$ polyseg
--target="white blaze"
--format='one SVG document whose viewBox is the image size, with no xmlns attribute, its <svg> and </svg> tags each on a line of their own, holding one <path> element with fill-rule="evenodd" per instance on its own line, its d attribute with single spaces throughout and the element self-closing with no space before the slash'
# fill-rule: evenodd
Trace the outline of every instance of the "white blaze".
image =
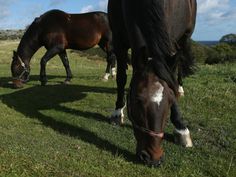
<svg viewBox="0 0 236 177">
<path fill-rule="evenodd" d="M 156 102 L 158 105 L 159 106 L 163 98 L 163 94 L 164 88 L 158 81 L 156 84 L 157 85 L 159 85 L 159 89 L 157 90 L 156 91 L 152 96 L 151 99 L 152 102 Z"/>
</svg>

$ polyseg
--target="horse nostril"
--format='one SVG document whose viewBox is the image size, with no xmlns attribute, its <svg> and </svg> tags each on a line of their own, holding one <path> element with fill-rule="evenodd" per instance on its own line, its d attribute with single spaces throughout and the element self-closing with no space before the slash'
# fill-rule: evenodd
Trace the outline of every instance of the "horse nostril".
<svg viewBox="0 0 236 177">
<path fill-rule="evenodd" d="M 144 163 L 148 163 L 149 162 L 151 158 L 149 154 L 145 151 L 141 151 L 139 155 L 140 160 L 144 162 Z"/>
<path fill-rule="evenodd" d="M 159 167 L 164 161 L 164 156 L 161 156 L 160 160 L 157 160 L 150 163 L 149 165 L 153 167 Z"/>
</svg>

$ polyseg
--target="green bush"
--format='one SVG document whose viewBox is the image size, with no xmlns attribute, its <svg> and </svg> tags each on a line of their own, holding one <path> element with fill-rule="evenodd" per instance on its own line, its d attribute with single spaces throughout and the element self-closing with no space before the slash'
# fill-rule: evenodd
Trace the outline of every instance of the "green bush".
<svg viewBox="0 0 236 177">
<path fill-rule="evenodd" d="M 207 51 L 207 57 L 205 61 L 205 63 L 210 64 L 215 64 L 228 62 L 232 62 L 236 61 L 236 49 L 235 47 L 230 45 L 226 43 L 221 43 L 217 45 L 212 47 L 211 49 Z"/>
<path fill-rule="evenodd" d="M 207 58 L 208 57 L 207 52 L 210 48 L 206 46 L 200 44 L 194 41 L 192 41 L 192 52 L 194 57 L 196 61 L 196 63 L 203 63 L 201 64 L 205 63 L 205 62 Z"/>
</svg>

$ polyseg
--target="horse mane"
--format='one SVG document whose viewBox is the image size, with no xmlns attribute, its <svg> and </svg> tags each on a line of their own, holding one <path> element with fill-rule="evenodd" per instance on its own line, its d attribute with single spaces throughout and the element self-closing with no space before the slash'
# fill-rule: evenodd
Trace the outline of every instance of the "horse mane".
<svg viewBox="0 0 236 177">
<path fill-rule="evenodd" d="M 147 0 L 139 2 L 139 11 L 138 16 L 139 26 L 146 41 L 146 44 L 148 48 L 148 53 L 149 57 L 152 57 L 152 62 L 151 60 L 152 65 L 150 65 L 154 70 L 156 75 L 160 77 L 160 79 L 164 80 L 174 92 L 177 95 L 177 82 L 171 70 L 167 64 L 166 59 L 171 57 L 176 52 L 173 46 L 169 35 L 165 18 L 164 9 L 164 0 L 152 1 L 145 1 Z"/>
<path fill-rule="evenodd" d="M 173 46 L 169 35 L 165 18 L 164 7 L 164 0 L 158 1 L 160 0 L 156 1 L 140 1 L 142 2 L 139 6 L 138 20 L 139 26 L 146 40 L 150 54 L 150 55 L 155 56 L 164 56 L 162 57 L 172 56 L 175 50 Z"/>
</svg>

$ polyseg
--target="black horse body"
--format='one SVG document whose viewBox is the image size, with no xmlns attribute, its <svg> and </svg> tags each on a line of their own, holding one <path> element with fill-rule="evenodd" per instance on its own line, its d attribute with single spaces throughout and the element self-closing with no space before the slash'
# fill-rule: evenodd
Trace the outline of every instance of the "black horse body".
<svg viewBox="0 0 236 177">
<path fill-rule="evenodd" d="M 177 80 L 176 73 L 181 77 L 192 73 L 193 59 L 191 55 L 190 44 L 190 38 L 194 29 L 196 14 L 196 0 L 128 0 L 109 0 L 108 9 L 108 15 L 113 35 L 113 41 L 114 49 L 117 59 L 117 94 L 116 108 L 111 117 L 111 121 L 122 122 L 123 113 L 122 112 L 125 105 L 124 97 L 125 93 L 125 86 L 127 78 L 126 72 L 127 66 L 127 52 L 130 47 L 132 50 L 132 58 L 133 74 L 130 86 L 130 94 L 128 100 L 128 114 L 133 124 L 134 132 L 137 142 L 137 153 L 144 162 L 150 164 L 160 164 L 162 150 L 155 146 L 161 145 L 159 140 L 162 136 L 164 120 L 167 115 L 166 111 L 168 107 L 171 108 L 171 120 L 177 130 L 183 131 L 190 138 L 188 128 L 183 124 L 176 100 L 178 94 L 178 86 L 182 83 L 181 79 Z M 151 90 L 154 85 L 156 89 L 163 87 L 165 91 L 162 92 L 163 99 L 160 107 L 155 103 L 151 102 L 147 96 L 154 90 Z M 185 142 L 184 146 L 192 146 L 191 138 L 188 142 Z M 158 83 L 161 87 L 155 86 Z"/>
<path fill-rule="evenodd" d="M 59 10 L 51 10 L 42 15 L 34 20 L 32 24 L 29 26 L 21 40 L 16 52 L 14 53 L 12 67 L 12 73 L 14 78 L 17 78 L 21 74 L 20 70 L 15 68 L 22 62 L 26 65 L 24 66 L 29 70 L 30 61 L 35 52 L 41 47 L 44 46 L 47 50 L 41 61 L 40 81 L 41 81 L 43 85 L 46 84 L 47 79 L 46 78 L 45 66 L 48 60 L 49 60 L 57 54 L 59 54 L 67 73 L 67 77 L 66 81 L 70 80 L 72 76 L 66 52 L 66 49 L 85 50 L 93 47 L 98 44 L 107 54 L 107 61 L 108 63 L 106 71 L 109 74 L 111 67 L 115 67 L 115 57 L 113 53 L 112 38 L 112 34 L 109 25 L 107 14 L 103 12 L 94 12 L 82 14 L 69 14 Z M 25 79 L 23 78 L 18 78 L 19 79 Z M 20 57 L 20 61 L 18 61 Z"/>
</svg>

